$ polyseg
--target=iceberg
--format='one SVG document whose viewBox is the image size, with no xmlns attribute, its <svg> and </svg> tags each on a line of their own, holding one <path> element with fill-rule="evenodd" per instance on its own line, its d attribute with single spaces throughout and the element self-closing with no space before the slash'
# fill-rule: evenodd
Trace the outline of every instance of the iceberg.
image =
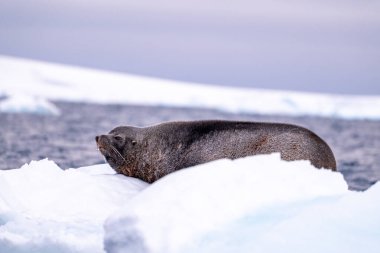
<svg viewBox="0 0 380 253">
<path fill-rule="evenodd" d="M 236 113 L 279 114 L 295 116 L 305 115 L 342 118 L 349 119 L 367 119 L 376 120 L 380 119 L 380 96 L 362 96 L 336 95 L 300 92 L 242 88 L 222 87 L 194 83 L 190 83 L 111 72 L 63 65 L 3 56 L 0 56 L 0 94 L 7 95 L 27 94 L 53 101 L 82 102 L 108 104 L 129 104 L 159 106 L 192 107 L 214 109 Z"/>
<path fill-rule="evenodd" d="M 166 176 L 150 185 L 140 180 L 117 174 L 106 164 L 63 170 L 55 163 L 47 159 L 32 162 L 17 169 L 0 171 L 0 252 L 79 252 L 83 253 L 104 252 L 112 253 L 121 252 L 181 253 L 198 252 L 296 252 L 309 251 L 314 252 L 343 250 L 348 253 L 360 250 L 377 253 L 380 249 L 380 219 L 378 215 L 380 211 L 380 184 L 376 184 L 364 192 L 349 191 L 342 175 L 338 172 L 314 168 L 309 161 L 282 161 L 279 154 L 269 154 L 230 160 L 224 159 L 181 170 Z"/>
</svg>

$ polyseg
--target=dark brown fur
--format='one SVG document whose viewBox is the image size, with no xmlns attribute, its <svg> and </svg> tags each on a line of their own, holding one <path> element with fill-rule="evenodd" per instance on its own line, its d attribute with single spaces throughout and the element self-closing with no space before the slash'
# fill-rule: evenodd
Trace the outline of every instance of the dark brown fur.
<svg viewBox="0 0 380 253">
<path fill-rule="evenodd" d="M 141 128 L 129 126 L 122 126 L 114 129 L 108 134 L 95 137 L 99 149 L 113 169 L 118 173 L 138 178 L 151 183 L 168 174 L 177 170 L 223 158 L 235 159 L 241 157 L 259 154 L 267 154 L 277 152 L 281 152 L 281 158 L 288 161 L 297 160 L 310 160 L 315 167 L 336 170 L 336 164 L 334 156 L 328 145 L 319 137 L 309 130 L 298 126 L 286 124 L 224 121 L 212 120 L 208 121 L 169 122 L 149 127 Z"/>
</svg>

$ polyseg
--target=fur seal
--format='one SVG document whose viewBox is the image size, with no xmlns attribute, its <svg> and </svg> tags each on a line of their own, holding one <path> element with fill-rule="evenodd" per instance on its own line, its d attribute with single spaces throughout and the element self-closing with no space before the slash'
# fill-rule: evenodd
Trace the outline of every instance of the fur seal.
<svg viewBox="0 0 380 253">
<path fill-rule="evenodd" d="M 177 170 L 223 158 L 234 159 L 259 154 L 267 154 L 277 152 L 281 152 L 281 158 L 288 161 L 297 160 L 310 160 L 315 167 L 336 170 L 336 162 L 332 150 L 321 138 L 309 130 L 299 126 L 287 124 L 212 120 L 207 121 L 169 122 L 142 128 L 130 126 L 118 126 L 105 135 L 96 136 L 96 142 L 99 150 L 109 164 L 116 172 L 151 183 L 168 174 Z"/>
</svg>

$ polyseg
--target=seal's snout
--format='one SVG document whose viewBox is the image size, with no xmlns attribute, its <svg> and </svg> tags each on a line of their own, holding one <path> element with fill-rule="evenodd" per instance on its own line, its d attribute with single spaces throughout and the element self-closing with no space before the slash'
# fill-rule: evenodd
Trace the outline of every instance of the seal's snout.
<svg viewBox="0 0 380 253">
<path fill-rule="evenodd" d="M 98 147 L 104 147 L 108 145 L 109 145 L 109 141 L 106 135 L 97 135 L 99 136 L 95 136 L 95 140 Z"/>
<path fill-rule="evenodd" d="M 107 152 L 108 148 L 110 145 L 110 144 L 106 135 L 98 135 L 100 136 L 95 136 L 96 146 L 97 144 L 97 148 L 104 156 Z"/>
<path fill-rule="evenodd" d="M 107 141 L 107 136 L 105 135 L 98 135 L 100 136 L 96 136 L 95 139 L 96 143 L 103 142 Z"/>
</svg>

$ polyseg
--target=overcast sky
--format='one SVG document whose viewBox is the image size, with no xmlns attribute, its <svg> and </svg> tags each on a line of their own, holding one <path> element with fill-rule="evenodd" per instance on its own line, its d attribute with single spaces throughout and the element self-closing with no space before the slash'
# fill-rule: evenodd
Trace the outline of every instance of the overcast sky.
<svg viewBox="0 0 380 253">
<path fill-rule="evenodd" d="M 88 0 L 35 0 L 31 1 L 9 0 L 0 0 L 0 54 L 10 55 L 150 76 L 213 84 L 247 86 L 254 87 L 354 94 L 380 94 L 380 0 L 309 0 L 268 0 L 264 1 L 246 0 L 194 0 L 182 1 L 168 0 L 110 1 Z"/>
</svg>

